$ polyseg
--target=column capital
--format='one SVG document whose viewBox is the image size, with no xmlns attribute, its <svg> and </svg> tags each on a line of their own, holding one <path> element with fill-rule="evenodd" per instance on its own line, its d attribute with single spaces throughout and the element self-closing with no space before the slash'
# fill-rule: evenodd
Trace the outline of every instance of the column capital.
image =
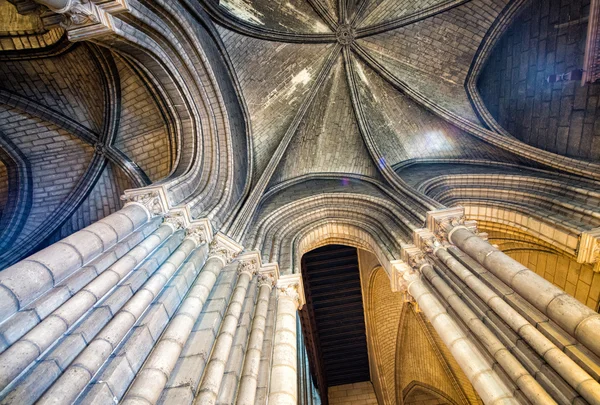
<svg viewBox="0 0 600 405">
<path fill-rule="evenodd" d="M 297 309 L 301 309 L 305 303 L 305 298 L 304 294 L 303 283 L 301 275 L 297 273 L 298 274 L 287 275 L 281 276 L 277 282 L 276 286 L 278 293 L 278 297 L 287 297 L 293 300 L 297 307 Z"/>
<path fill-rule="evenodd" d="M 402 293 L 403 301 L 412 304 L 418 313 L 420 311 L 416 302 L 409 291 L 410 284 L 420 279 L 420 269 L 417 269 L 403 260 L 396 260 L 391 262 L 392 268 L 392 285 L 391 287 L 393 292 L 398 292 Z"/>
<path fill-rule="evenodd" d="M 594 264 L 594 272 L 600 272 L 600 228 L 594 228 L 594 229 L 587 231 L 581 233 L 577 253 L 577 262 L 579 263 Z"/>
<path fill-rule="evenodd" d="M 125 202 L 125 206 L 134 204 L 140 206 L 146 210 L 149 219 L 155 216 L 164 214 L 169 211 L 166 195 L 161 189 L 138 189 L 134 190 L 126 190 L 123 196 L 121 196 L 121 200 Z"/>
<path fill-rule="evenodd" d="M 66 29 L 70 41 L 75 42 L 89 39 L 100 36 L 113 34 L 115 31 L 114 26 L 113 15 L 125 11 L 129 10 L 128 0 L 35 0 L 51 11 L 42 13 L 42 20 L 46 28 L 51 28 L 59 25 Z"/>
<path fill-rule="evenodd" d="M 477 222 L 473 220 L 466 220 L 464 207 L 453 207 L 427 212 L 427 219 L 426 221 L 427 229 L 441 241 L 449 241 L 450 235 L 452 229 L 461 227 L 469 230 L 478 235 L 477 226 Z M 488 236 L 485 234 L 479 234 L 484 239 Z"/>
<path fill-rule="evenodd" d="M 445 233 L 446 231 L 445 227 L 448 225 L 463 225 L 465 218 L 464 207 L 454 207 L 452 208 L 445 208 L 427 212 L 427 220 L 426 218 L 427 229 L 434 234 Z"/>
<path fill-rule="evenodd" d="M 169 212 L 165 214 L 164 219 L 164 223 L 172 227 L 174 231 L 185 228 L 185 221 L 183 215 L 179 212 Z"/>
<path fill-rule="evenodd" d="M 225 265 L 229 263 L 232 259 L 238 256 L 243 249 L 243 247 L 225 235 L 219 232 L 215 236 L 212 240 L 209 246 L 209 257 L 216 257 L 222 260 Z"/>
<path fill-rule="evenodd" d="M 259 264 L 257 260 L 253 259 L 248 259 L 246 260 L 238 260 L 240 261 L 240 265 L 237 271 L 239 276 L 240 275 L 244 273 L 245 273 L 252 277 L 256 274 L 258 273 L 259 268 Z"/>
</svg>

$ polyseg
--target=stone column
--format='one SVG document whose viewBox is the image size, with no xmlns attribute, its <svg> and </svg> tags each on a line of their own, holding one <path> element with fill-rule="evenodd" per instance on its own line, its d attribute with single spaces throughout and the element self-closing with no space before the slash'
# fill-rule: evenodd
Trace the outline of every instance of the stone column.
<svg viewBox="0 0 600 405">
<path fill-rule="evenodd" d="M 216 341 L 212 351 L 211 358 L 204 373 L 203 379 L 199 388 L 199 392 L 194 403 L 198 405 L 204 405 L 215 404 L 217 397 L 223 378 L 227 361 L 230 353 L 239 318 L 243 305 L 249 283 L 251 279 L 258 269 L 258 264 L 255 260 L 242 262 L 238 270 L 238 279 L 224 318 Z"/>
<path fill-rule="evenodd" d="M 477 339 L 479 340 L 489 353 L 498 363 L 515 384 L 534 405 L 549 405 L 557 403 L 550 396 L 502 343 L 486 326 L 441 277 L 437 273 L 431 265 L 426 265 L 421 267 L 421 271 L 427 278 L 444 299 L 452 308 Z"/>
<path fill-rule="evenodd" d="M 0 390 L 4 388 L 26 368 L 34 360 L 63 334 L 100 299 L 106 294 L 161 244 L 173 234 L 173 227 L 166 225 L 162 225 L 143 241 L 89 283 L 81 290 L 74 295 L 0 355 Z"/>
<path fill-rule="evenodd" d="M 436 256 L 442 260 L 446 266 L 474 292 L 503 320 L 549 364 L 570 385 L 584 398 L 592 404 L 600 404 L 600 385 L 591 376 L 575 363 L 572 359 L 553 343 L 491 289 L 475 276 L 443 248 L 439 247 L 434 250 Z"/>
<path fill-rule="evenodd" d="M 302 283 L 300 274 L 281 276 L 277 284 L 278 297 L 273 355 L 271 371 L 270 390 L 268 400 L 269 405 L 297 405 L 297 358 L 296 325 L 297 311 L 304 303 Z"/>
<path fill-rule="evenodd" d="M 474 225 L 474 221 L 464 222 L 464 211 L 461 207 L 428 212 L 427 217 L 427 226 L 430 231 L 445 238 L 452 244 L 456 246 L 501 280 L 535 307 L 559 325 L 563 329 L 582 343 L 596 355 L 600 356 L 600 315 L 578 301 L 573 297 L 510 257 L 470 230 L 466 225 Z"/>
<path fill-rule="evenodd" d="M 259 292 L 252 324 L 249 340 L 241 376 L 240 386 L 239 386 L 236 404 L 241 405 L 254 405 L 255 400 L 258 376 L 263 344 L 270 293 L 275 279 L 271 273 L 260 274 L 258 283 L 259 287 Z"/>
<path fill-rule="evenodd" d="M 508 256 L 472 232 L 464 226 L 447 224 L 443 228 L 448 232 L 448 241 L 470 256 L 501 280 L 566 331 L 577 339 L 596 354 L 600 356 L 600 315 L 580 302 L 570 295 Z"/>
<path fill-rule="evenodd" d="M 131 204 L 60 241 L 3 270 L 0 274 L 0 323 L 7 319 L 12 315 L 26 306 L 54 286 L 108 250 L 149 220 L 150 216 L 147 208 L 140 204 Z"/>
<path fill-rule="evenodd" d="M 219 236 L 217 236 L 210 245 L 209 256 L 200 274 L 191 287 L 189 292 L 135 379 L 122 402 L 124 404 L 137 404 L 141 398 L 147 403 L 153 404 L 157 402 L 173 370 L 210 293 L 221 271 L 231 260 L 235 252 L 219 243 Z"/>
<path fill-rule="evenodd" d="M 397 265 L 395 277 L 401 277 L 398 283 L 411 294 L 444 343 L 448 348 L 483 401 L 486 405 L 515 404 L 519 403 L 496 373 L 483 355 L 455 322 L 435 296 L 423 282 L 418 272 L 413 270 L 410 266 L 405 263 L 401 265 Z M 428 264 L 421 260 L 416 260 L 416 266 L 419 270 Z"/>
<path fill-rule="evenodd" d="M 38 404 L 54 404 L 74 401 L 86 386 L 115 349 L 174 275 L 179 271 L 185 261 L 198 246 L 200 240 L 192 234 L 186 237 L 173 253 L 169 257 L 124 306 L 88 345 L 85 349 L 64 372 L 61 376 L 39 400 Z M 176 217 L 165 222 L 175 231 L 182 225 Z"/>
</svg>

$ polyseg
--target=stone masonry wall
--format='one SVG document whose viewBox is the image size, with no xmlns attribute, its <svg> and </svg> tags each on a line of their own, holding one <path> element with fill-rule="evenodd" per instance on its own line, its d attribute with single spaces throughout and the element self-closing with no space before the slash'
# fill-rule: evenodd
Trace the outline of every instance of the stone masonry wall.
<svg viewBox="0 0 600 405">
<path fill-rule="evenodd" d="M 161 179 L 168 175 L 171 168 L 171 147 L 167 130 L 163 117 L 154 100 L 138 76 L 120 59 L 115 58 L 119 71 L 122 93 L 121 116 L 119 134 L 114 145 L 136 162 L 153 181 Z"/>
<path fill-rule="evenodd" d="M 487 107 L 496 120 L 509 132 L 521 140 L 536 147 L 568 156 L 600 160 L 600 109 L 598 103 L 600 92 L 600 83 L 581 87 L 579 80 L 549 84 L 545 80 L 548 75 L 561 74 L 583 67 L 587 25 L 587 20 L 579 20 L 589 15 L 589 0 L 533 0 L 523 14 L 515 20 L 496 46 L 480 78 L 479 89 Z"/>
<path fill-rule="evenodd" d="M 367 405 L 372 404 L 376 405 L 378 404 L 376 396 L 371 382 L 359 382 L 361 383 L 356 383 L 338 386 L 330 387 L 328 391 L 329 405 Z"/>
</svg>

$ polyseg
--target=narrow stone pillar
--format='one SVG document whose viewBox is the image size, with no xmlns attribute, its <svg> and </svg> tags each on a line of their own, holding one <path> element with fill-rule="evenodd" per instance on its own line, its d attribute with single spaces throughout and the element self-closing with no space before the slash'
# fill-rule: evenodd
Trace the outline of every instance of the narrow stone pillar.
<svg viewBox="0 0 600 405">
<path fill-rule="evenodd" d="M 405 264 L 399 271 L 398 276 L 403 278 L 400 282 L 415 300 L 442 340 L 448 348 L 483 401 L 487 405 L 505 405 L 512 404 L 516 405 L 519 403 L 482 354 L 455 322 L 435 296 L 423 282 L 417 272 Z M 430 265 L 424 262 L 419 262 L 419 268 Z"/>
<path fill-rule="evenodd" d="M 446 224 L 443 229 L 448 233 L 448 240 L 483 266 L 570 334 L 596 354 L 600 356 L 600 315 L 580 302 L 570 295 L 508 256 L 469 230 L 465 226 Z"/>
<path fill-rule="evenodd" d="M 448 304 L 453 308 L 456 313 L 473 334 L 483 345 L 489 353 L 498 363 L 515 384 L 534 405 L 546 405 L 557 404 L 552 398 L 492 332 L 486 326 L 441 277 L 437 273 L 431 265 L 426 265 L 421 267 L 421 271 L 427 278 Z"/>
<path fill-rule="evenodd" d="M 475 276 L 443 248 L 435 248 L 435 255 L 442 260 L 455 275 L 460 279 L 526 342 L 570 385 L 584 398 L 592 404 L 600 404 L 600 385 L 574 361 L 513 308 L 491 289 Z"/>
<path fill-rule="evenodd" d="M 236 404 L 241 405 L 254 405 L 255 401 L 258 376 L 263 344 L 267 313 L 269 305 L 269 299 L 274 280 L 273 276 L 269 274 L 261 274 L 258 281 L 259 289 L 259 293 L 252 323 L 252 327 L 242 371 L 240 384 Z"/>
<path fill-rule="evenodd" d="M 212 351 L 211 358 L 204 373 L 203 379 L 199 388 L 199 392 L 194 403 L 198 405 L 211 405 L 215 404 L 223 378 L 227 361 L 228 360 L 237 326 L 250 280 L 258 269 L 258 262 L 254 261 L 242 262 L 238 270 L 238 277 L 235 288 L 222 323 L 220 331 Z"/>
<path fill-rule="evenodd" d="M 103 297 L 128 274 L 159 246 L 173 234 L 173 227 L 166 225 L 162 225 L 154 232 L 125 255 L 74 295 L 0 355 L 0 390 L 4 388 L 26 368 L 32 362 L 64 333 L 99 300 Z"/>
<path fill-rule="evenodd" d="M 221 245 L 215 240 L 210 246 L 209 256 L 201 272 L 175 315 L 129 389 L 122 403 L 130 405 L 139 403 L 140 399 L 147 403 L 156 404 L 174 368 L 209 295 L 212 290 L 221 271 L 230 261 L 235 252 Z"/>
<path fill-rule="evenodd" d="M 50 289 L 97 257 L 111 248 L 149 220 L 148 210 L 141 204 L 131 204 L 83 229 L 7 268 L 0 273 L 0 323 L 7 319 L 16 312 L 22 309 Z"/>
<path fill-rule="evenodd" d="M 278 297 L 273 355 L 271 372 L 270 389 L 268 400 L 269 405 L 296 405 L 298 393 L 297 388 L 297 343 L 296 339 L 297 329 L 296 325 L 297 311 L 304 303 L 301 275 L 297 274 L 280 277 L 277 285 Z"/>
<path fill-rule="evenodd" d="M 173 276 L 181 269 L 185 261 L 198 246 L 199 240 L 194 236 L 188 235 L 166 261 L 144 284 L 126 304 L 96 336 L 63 373 L 60 377 L 40 399 L 37 404 L 57 404 L 66 402 L 70 403 L 74 401 L 98 371 L 102 365 L 136 323 Z M 179 225 L 167 222 L 175 232 Z"/>
</svg>

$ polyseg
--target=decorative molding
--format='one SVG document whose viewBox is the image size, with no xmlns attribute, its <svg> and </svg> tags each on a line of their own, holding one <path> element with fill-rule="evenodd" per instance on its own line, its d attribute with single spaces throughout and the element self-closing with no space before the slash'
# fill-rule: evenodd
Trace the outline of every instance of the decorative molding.
<svg viewBox="0 0 600 405">
<path fill-rule="evenodd" d="M 214 236 L 209 246 L 209 256 L 218 258 L 222 260 L 225 265 L 238 256 L 241 251 L 242 253 L 243 247 L 236 242 L 232 239 L 225 235 L 220 232 Z"/>
<path fill-rule="evenodd" d="M 244 252 L 238 257 L 238 261 L 245 262 L 251 262 L 256 263 L 257 270 L 255 274 L 258 273 L 258 281 L 259 287 L 265 283 L 269 283 L 273 287 L 279 278 L 279 267 L 277 263 L 262 263 L 262 259 L 259 250 L 254 250 L 252 251 Z"/>
<path fill-rule="evenodd" d="M 279 297 L 284 296 L 291 298 L 296 304 L 298 309 L 302 309 L 305 303 L 305 297 L 302 279 L 301 274 L 297 273 L 296 274 L 286 275 L 281 276 L 278 280 L 276 284 L 276 289 L 277 287 Z"/>
<path fill-rule="evenodd" d="M 594 264 L 594 272 L 600 272 L 600 228 L 596 228 L 591 230 L 581 233 L 577 253 L 577 262 L 580 263 Z"/>
<path fill-rule="evenodd" d="M 244 260 L 240 261 L 240 265 L 237 271 L 239 276 L 243 273 L 247 274 L 251 277 L 258 273 L 259 265 L 258 261 L 255 259 L 252 259 L 248 260 Z"/>
<path fill-rule="evenodd" d="M 185 221 L 181 212 L 174 211 L 176 212 L 170 212 L 165 214 L 164 219 L 164 223 L 172 227 L 174 231 L 185 228 Z"/>
<path fill-rule="evenodd" d="M 149 219 L 155 216 L 167 213 L 169 209 L 166 196 L 162 189 L 150 188 L 143 188 L 145 189 L 126 190 L 123 196 L 121 196 L 121 200 L 126 201 L 125 206 L 135 204 L 145 209 Z"/>
<path fill-rule="evenodd" d="M 207 241 L 206 234 L 206 230 L 203 223 L 199 225 L 195 225 L 187 228 L 186 231 L 186 237 L 194 241 L 197 247 L 199 246 Z"/>
<path fill-rule="evenodd" d="M 403 274 L 413 270 L 412 267 L 402 260 L 394 260 L 391 263 L 392 272 L 391 270 L 391 290 L 394 292 L 407 292 L 407 287 L 408 285 L 404 279 Z"/>
<path fill-rule="evenodd" d="M 427 229 L 435 235 L 440 233 L 445 233 L 445 228 L 444 230 L 443 225 L 448 224 L 456 225 L 464 223 L 464 207 L 454 207 L 452 208 L 445 208 L 427 212 L 427 222 L 426 220 Z"/>
</svg>

